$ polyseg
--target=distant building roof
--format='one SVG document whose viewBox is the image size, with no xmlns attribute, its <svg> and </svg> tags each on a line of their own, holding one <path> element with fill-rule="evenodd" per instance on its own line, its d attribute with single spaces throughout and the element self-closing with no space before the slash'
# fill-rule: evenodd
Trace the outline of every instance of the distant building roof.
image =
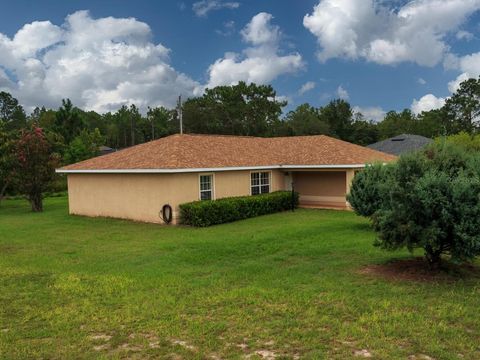
<svg viewBox="0 0 480 360">
<path fill-rule="evenodd" d="M 127 170 L 140 172 L 154 169 L 163 171 L 174 170 L 178 172 L 195 169 L 242 168 L 262 167 L 267 168 L 275 168 L 287 166 L 328 167 L 352 167 L 375 161 L 381 161 L 386 162 L 396 160 L 395 156 L 390 155 L 323 135 L 267 138 L 239 136 L 176 134 L 88 160 L 63 167 L 59 172 L 89 171 L 93 170 L 121 172 Z"/>
<path fill-rule="evenodd" d="M 370 145 L 367 146 L 367 147 L 375 150 L 394 155 L 400 155 L 408 152 L 422 149 L 424 147 L 433 141 L 432 139 L 418 135 L 406 134 L 402 134 Z"/>
<path fill-rule="evenodd" d="M 99 155 L 105 155 L 116 151 L 116 150 L 107 146 L 101 145 L 103 146 L 99 146 L 98 151 L 99 149 Z"/>
</svg>

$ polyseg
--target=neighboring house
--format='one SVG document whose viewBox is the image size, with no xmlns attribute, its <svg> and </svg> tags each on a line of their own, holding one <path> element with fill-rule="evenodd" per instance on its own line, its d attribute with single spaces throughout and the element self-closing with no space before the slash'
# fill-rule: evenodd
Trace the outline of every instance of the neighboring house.
<svg viewBox="0 0 480 360">
<path fill-rule="evenodd" d="M 116 151 L 116 150 L 107 146 L 101 145 L 103 146 L 99 146 L 98 151 L 99 149 L 99 155 L 105 155 Z"/>
<path fill-rule="evenodd" d="M 293 182 L 294 188 L 300 195 L 300 204 L 305 206 L 347 208 L 346 196 L 355 171 L 363 168 L 365 164 L 374 161 L 390 162 L 397 157 L 322 135 L 268 138 L 212 135 L 181 135 L 177 134 L 63 167 L 56 172 L 68 174 L 69 212 L 73 214 L 131 219 L 145 222 L 162 223 L 161 208 L 167 203 L 173 208 L 173 223 L 178 221 L 179 205 L 186 202 L 236 196 L 254 195 L 280 190 L 290 190 Z"/>
<path fill-rule="evenodd" d="M 402 134 L 370 145 L 366 147 L 386 153 L 396 155 L 396 156 L 413 151 L 420 150 L 433 141 L 432 139 L 424 137 L 419 135 L 406 134 Z"/>
</svg>

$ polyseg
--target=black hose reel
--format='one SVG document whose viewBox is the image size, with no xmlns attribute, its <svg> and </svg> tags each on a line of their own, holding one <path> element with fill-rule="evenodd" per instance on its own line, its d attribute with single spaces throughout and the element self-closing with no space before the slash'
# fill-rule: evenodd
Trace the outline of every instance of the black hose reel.
<svg viewBox="0 0 480 360">
<path fill-rule="evenodd" d="M 161 211 L 161 216 L 163 220 L 166 224 L 170 224 L 172 220 L 173 213 L 172 211 L 172 207 L 168 204 L 164 204 Z"/>
</svg>

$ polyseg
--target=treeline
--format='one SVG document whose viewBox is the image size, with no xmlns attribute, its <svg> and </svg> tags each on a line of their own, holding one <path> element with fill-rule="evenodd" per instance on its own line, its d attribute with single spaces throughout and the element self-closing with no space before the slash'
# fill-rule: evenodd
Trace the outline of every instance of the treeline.
<svg viewBox="0 0 480 360">
<path fill-rule="evenodd" d="M 469 79 L 462 83 L 456 93 L 448 99 L 442 108 L 416 115 L 407 109 L 400 112 L 389 111 L 381 122 L 375 122 L 354 111 L 348 102 L 340 99 L 334 100 L 324 106 L 316 107 L 309 104 L 303 104 L 285 114 L 283 110 L 287 103 L 277 97 L 272 86 L 241 83 L 231 86 L 221 86 L 206 90 L 202 97 L 188 98 L 182 105 L 184 133 L 224 134 L 258 136 L 285 136 L 323 134 L 362 145 L 368 144 L 403 133 L 417 134 L 432 138 L 462 133 L 468 136 L 478 133 L 480 116 L 480 79 Z M 143 115 L 135 105 L 123 106 L 115 112 L 100 114 L 94 111 L 85 111 L 75 106 L 67 98 L 58 109 L 37 108 L 28 116 L 17 100 L 10 93 L 0 92 L 0 198 L 5 187 L 5 165 L 12 161 L 13 144 L 29 131 L 35 128 L 41 129 L 50 152 L 56 154 L 59 164 L 64 165 L 87 159 L 99 154 L 99 146 L 103 145 L 116 149 L 124 148 L 179 132 L 178 110 L 162 107 L 149 108 Z M 6 188 L 12 193 L 18 192 L 11 182 Z"/>
</svg>

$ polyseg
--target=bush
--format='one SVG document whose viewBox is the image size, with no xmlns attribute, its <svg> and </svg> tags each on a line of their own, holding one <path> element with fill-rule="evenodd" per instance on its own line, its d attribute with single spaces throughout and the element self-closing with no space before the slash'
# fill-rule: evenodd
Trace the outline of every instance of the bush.
<svg viewBox="0 0 480 360">
<path fill-rule="evenodd" d="M 190 225 L 198 227 L 204 227 L 253 217 L 292 209 L 292 201 L 295 208 L 298 206 L 299 197 L 298 193 L 293 193 L 289 191 L 278 191 L 272 193 L 250 196 L 223 198 L 218 200 L 198 201 L 182 204 L 180 206 L 180 220 L 182 224 Z"/>
<path fill-rule="evenodd" d="M 386 171 L 382 172 L 376 167 L 367 167 L 362 175 L 357 178 L 349 198 L 357 213 L 368 216 L 372 219 L 373 225 L 378 234 L 376 245 L 389 250 L 405 248 L 411 251 L 417 248 L 423 248 L 426 258 L 432 266 L 438 266 L 442 255 L 449 255 L 454 262 L 469 261 L 480 254 L 480 170 L 480 154 L 466 151 L 454 145 L 434 144 L 423 151 L 401 156 L 397 162 L 388 166 Z M 366 185 L 373 179 L 378 181 L 373 190 Z M 378 201 L 372 204 L 372 193 L 379 196 Z"/>
<path fill-rule="evenodd" d="M 378 164 L 374 164 L 372 165 L 368 165 L 367 170 L 369 171 L 361 171 L 356 174 L 351 185 L 350 192 L 347 196 L 347 200 L 356 213 L 362 216 L 369 217 L 373 215 L 380 207 L 381 203 L 381 192 L 385 190 L 383 188 L 384 180 L 388 175 L 390 167 L 388 165 Z"/>
</svg>

